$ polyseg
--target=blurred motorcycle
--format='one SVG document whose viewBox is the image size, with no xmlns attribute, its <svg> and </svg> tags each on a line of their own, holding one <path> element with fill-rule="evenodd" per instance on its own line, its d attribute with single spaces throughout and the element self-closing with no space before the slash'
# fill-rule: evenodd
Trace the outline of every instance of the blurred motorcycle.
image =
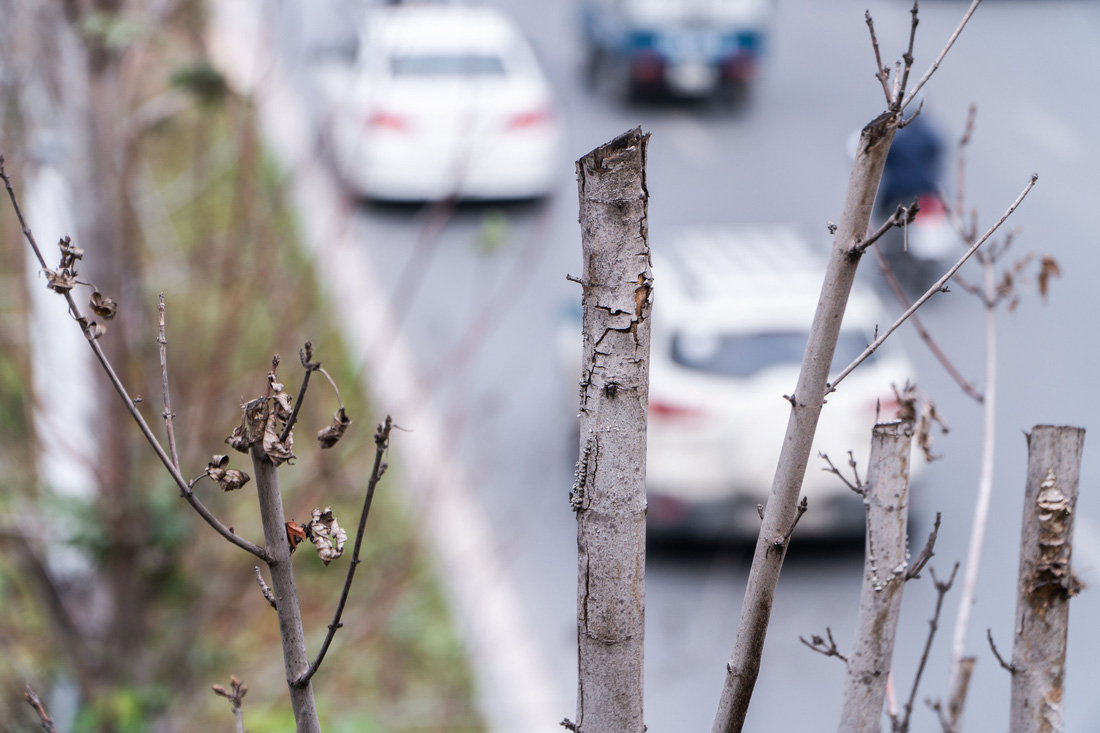
<svg viewBox="0 0 1100 733">
<path fill-rule="evenodd" d="M 919 209 L 915 220 L 906 226 L 890 230 L 876 246 L 881 247 L 898 278 L 908 286 L 927 287 L 958 250 L 959 238 L 949 219 L 941 196 L 942 142 L 940 135 L 923 113 L 897 132 L 886 162 L 876 206 L 876 227 L 893 214 L 899 205 L 910 206 L 916 199 Z"/>
</svg>

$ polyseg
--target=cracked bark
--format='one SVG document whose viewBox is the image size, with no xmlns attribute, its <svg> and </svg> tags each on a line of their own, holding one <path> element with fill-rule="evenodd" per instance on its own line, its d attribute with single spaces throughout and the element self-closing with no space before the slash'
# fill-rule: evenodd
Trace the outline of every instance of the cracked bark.
<svg viewBox="0 0 1100 733">
<path fill-rule="evenodd" d="M 581 402 L 580 459 L 571 503 L 578 516 L 578 696 L 576 720 L 566 726 L 585 733 L 643 733 L 644 572 L 645 560 L 645 465 L 651 275 L 647 228 L 646 151 L 649 136 L 637 128 L 590 152 L 577 162 L 584 269 L 582 284 L 584 360 Z"/>
<path fill-rule="evenodd" d="M 1055 733 L 1063 730 L 1063 692 L 1068 622 L 1069 600 L 1081 587 L 1071 571 L 1072 537 L 1085 430 L 1072 427 L 1036 426 L 1028 436 L 1029 455 L 1024 505 L 1012 670 L 1010 727 L 1011 733 Z"/>
</svg>

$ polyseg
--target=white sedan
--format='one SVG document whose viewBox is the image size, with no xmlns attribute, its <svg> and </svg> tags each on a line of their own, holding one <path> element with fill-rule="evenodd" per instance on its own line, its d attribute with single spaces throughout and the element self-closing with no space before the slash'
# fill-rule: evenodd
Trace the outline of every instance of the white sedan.
<svg viewBox="0 0 1100 733">
<path fill-rule="evenodd" d="M 332 122 L 332 148 L 339 173 L 355 190 L 368 198 L 397 201 L 425 201 L 447 199 L 521 199 L 545 196 L 570 168 L 560 157 L 560 131 L 549 86 L 525 37 L 508 18 L 492 8 L 454 5 L 411 5 L 375 9 L 367 15 L 352 83 L 337 102 Z"/>
</svg>

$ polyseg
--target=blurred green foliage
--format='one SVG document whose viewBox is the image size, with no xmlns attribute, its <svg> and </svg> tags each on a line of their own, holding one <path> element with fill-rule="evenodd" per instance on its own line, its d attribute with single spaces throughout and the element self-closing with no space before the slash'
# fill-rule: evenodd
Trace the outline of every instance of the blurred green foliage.
<svg viewBox="0 0 1100 733">
<path fill-rule="evenodd" d="M 201 57 L 170 28 L 158 29 L 142 90 L 152 95 L 174 83 L 195 92 L 203 103 L 152 128 L 136 150 L 133 209 L 141 230 L 143 281 L 136 287 L 149 322 L 155 325 L 157 295 L 165 292 L 169 371 L 180 460 L 186 477 L 201 475 L 211 454 L 228 452 L 223 440 L 240 420 L 239 403 L 261 394 L 273 352 L 283 354 L 280 378 L 295 395 L 302 376 L 296 352 L 307 339 L 338 385 L 354 423 L 339 446 L 321 453 L 313 437 L 339 404 L 324 379 L 313 379 L 295 434 L 298 460 L 280 471 L 287 518 L 307 519 L 312 508 L 332 505 L 342 525 L 354 533 L 373 455 L 373 424 L 385 416 L 371 413 L 360 375 L 335 327 L 332 309 L 315 282 L 310 259 L 296 241 L 296 222 L 283 194 L 283 174 L 261 150 L 250 102 L 225 94 Z M 104 666 L 124 668 L 78 710 L 75 730 L 129 733 L 166 725 L 175 730 L 231 729 L 232 712 L 209 688 L 235 675 L 250 686 L 244 705 L 246 727 L 255 732 L 293 730 L 275 614 L 256 588 L 253 559 L 219 538 L 189 509 L 131 423 L 134 485 L 130 494 L 144 525 L 135 531 L 144 617 L 140 658 L 119 660 L 88 639 Z M 482 731 L 472 700 L 474 685 L 416 526 L 398 495 L 401 475 L 392 469 L 379 486 L 367 532 L 362 561 L 340 631 L 314 685 L 327 731 Z M 30 511 L 50 518 L 33 544 L 41 554 L 62 543 L 80 552 L 97 574 L 111 571 L 110 510 L 100 500 L 60 501 L 34 480 L 34 448 L 25 298 L 0 298 L 0 510 L 7 525 Z M 0 718 L 10 731 L 37 730 L 35 718 L 20 697 L 24 680 L 35 682 L 47 703 L 52 680 L 72 677 L 58 636 L 45 617 L 41 593 L 13 552 L 0 555 Z M 354 537 L 348 537 L 348 554 L 325 568 L 307 544 L 294 555 L 310 652 L 318 648 L 340 593 Z M 252 485 L 229 495 L 204 479 L 195 490 L 213 512 L 244 537 L 263 540 Z M 139 343 L 140 383 L 128 387 L 146 398 L 141 407 L 149 423 L 162 434 L 157 342 L 147 334 Z M 24 245 L 7 201 L 0 205 L 0 279 L 23 289 Z M 132 27 L 96 21 L 85 29 L 127 45 L 137 39 Z M 83 629 L 94 630 L 96 623 L 86 587 L 69 606 Z M 232 453 L 232 466 L 251 472 L 247 457 Z M 111 419 L 127 419 L 115 401 L 107 403 Z M 69 536 L 51 536 L 47 527 L 72 527 Z"/>
</svg>

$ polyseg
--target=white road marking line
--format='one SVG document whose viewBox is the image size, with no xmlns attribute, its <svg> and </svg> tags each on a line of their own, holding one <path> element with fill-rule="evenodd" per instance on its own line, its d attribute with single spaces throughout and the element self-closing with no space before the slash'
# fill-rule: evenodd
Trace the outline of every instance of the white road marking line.
<svg viewBox="0 0 1100 733">
<path fill-rule="evenodd" d="M 453 613 L 478 679 L 481 710 L 491 730 L 501 733 L 551 733 L 561 730 L 558 722 L 572 706 L 562 709 L 562 693 L 549 681 L 544 655 L 527 623 L 518 594 L 505 572 L 484 516 L 465 481 L 459 459 L 449 448 L 443 421 L 426 400 L 419 401 L 426 406 L 414 415 L 394 415 L 396 421 L 414 432 L 394 434 L 392 453 L 401 456 L 427 533 L 432 540 Z M 406 396 L 417 392 L 416 363 L 403 337 L 391 328 L 393 320 L 382 288 L 362 246 L 355 240 L 349 207 L 341 204 L 342 196 L 308 144 L 313 138 L 300 132 L 309 125 L 298 97 L 285 77 L 274 73 L 277 61 L 248 59 L 241 36 L 259 39 L 261 2 L 250 3 L 214 2 L 216 36 L 211 45 L 215 58 L 236 65 L 236 78 L 247 83 L 247 68 L 267 68 L 269 80 L 280 76 L 280 82 L 255 88 L 263 132 L 287 171 L 291 171 L 291 192 L 307 246 L 315 252 L 314 261 L 328 295 L 340 303 L 336 311 L 356 360 L 365 368 L 373 394 L 385 408 L 387 396 Z M 367 322 L 375 324 L 370 344 L 360 337 Z M 375 368 L 371 358 L 387 353 L 384 372 Z"/>
</svg>

